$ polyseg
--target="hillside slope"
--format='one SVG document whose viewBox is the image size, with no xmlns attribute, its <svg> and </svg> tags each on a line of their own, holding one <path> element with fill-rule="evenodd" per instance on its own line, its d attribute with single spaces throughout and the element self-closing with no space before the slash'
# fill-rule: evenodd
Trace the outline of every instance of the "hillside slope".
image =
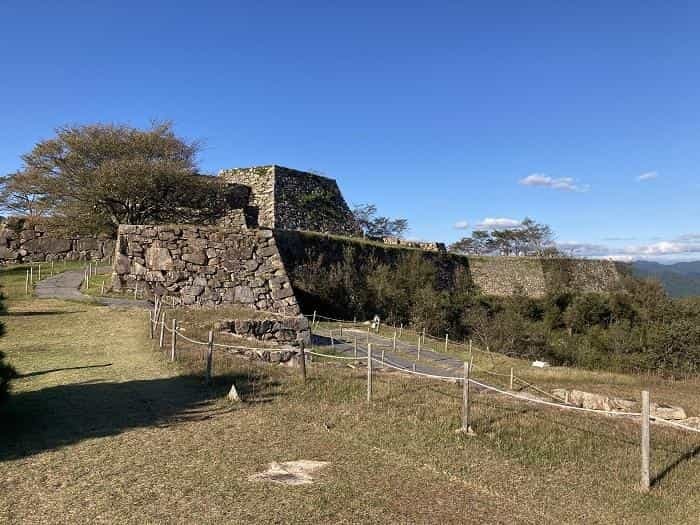
<svg viewBox="0 0 700 525">
<path fill-rule="evenodd" d="M 633 274 L 638 277 L 658 279 L 662 283 L 668 294 L 674 297 L 683 297 L 696 296 L 700 295 L 700 261 L 675 263 L 671 265 L 666 265 L 649 261 L 635 261 L 631 266 Z"/>
</svg>

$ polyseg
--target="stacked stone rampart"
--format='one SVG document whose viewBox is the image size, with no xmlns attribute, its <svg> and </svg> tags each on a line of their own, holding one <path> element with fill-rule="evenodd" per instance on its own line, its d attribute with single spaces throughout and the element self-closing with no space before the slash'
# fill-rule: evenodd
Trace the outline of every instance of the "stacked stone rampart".
<svg viewBox="0 0 700 525">
<path fill-rule="evenodd" d="M 346 203 L 335 180 L 315 174 L 274 165 L 268 166 L 222 170 L 219 175 L 228 183 L 250 187 L 250 195 L 245 213 L 248 226 L 281 229 L 314 231 L 342 235 L 355 236 L 361 233 L 352 213 Z"/>
<path fill-rule="evenodd" d="M 23 219 L 12 219 L 6 223 L 0 226 L 0 265 L 22 263 L 37 261 L 53 261 L 66 260 L 70 261 L 85 260 L 99 261 L 108 259 L 114 250 L 114 240 L 106 236 L 67 235 L 53 231 L 42 223 L 32 223 Z"/>
<path fill-rule="evenodd" d="M 272 231 L 265 229 L 253 230 L 225 227 L 209 227 L 186 225 L 121 225 L 118 232 L 112 287 L 117 290 L 140 288 L 148 295 L 165 295 L 177 297 L 186 305 L 201 305 L 205 306 L 232 305 L 292 315 L 299 314 L 299 307 L 278 250 Z"/>
</svg>

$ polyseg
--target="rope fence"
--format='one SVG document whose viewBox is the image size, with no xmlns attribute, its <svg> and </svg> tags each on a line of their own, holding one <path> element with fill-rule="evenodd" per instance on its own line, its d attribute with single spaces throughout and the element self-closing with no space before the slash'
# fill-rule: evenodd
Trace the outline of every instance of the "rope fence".
<svg viewBox="0 0 700 525">
<path fill-rule="evenodd" d="M 510 390 L 505 389 L 471 377 L 471 373 L 479 371 L 473 364 L 472 359 L 464 364 L 463 375 L 446 375 L 421 371 L 411 368 L 399 364 L 384 355 L 386 349 L 397 350 L 396 339 L 390 344 L 377 344 L 367 341 L 366 355 L 358 355 L 357 337 L 355 337 L 354 355 L 348 356 L 321 352 L 316 349 L 306 349 L 303 341 L 297 349 L 272 349 L 230 344 L 215 343 L 213 331 L 209 331 L 208 341 L 201 341 L 184 335 L 174 318 L 171 327 L 167 326 L 162 301 L 156 300 L 153 311 L 149 311 L 149 331 L 151 338 L 155 338 L 155 332 L 160 329 L 159 347 L 164 348 L 164 337 L 166 333 L 171 335 L 171 361 L 175 360 L 178 339 L 207 348 L 205 378 L 208 384 L 212 378 L 213 352 L 215 348 L 240 352 L 251 352 L 261 355 L 293 352 L 306 383 L 307 356 L 344 362 L 352 361 L 367 364 L 367 401 L 372 402 L 372 384 L 375 364 L 384 370 L 390 369 L 415 377 L 461 384 L 463 389 L 461 426 L 458 430 L 468 435 L 474 434 L 471 422 L 472 387 L 521 403 L 577 413 L 583 413 L 616 418 L 639 419 L 641 427 L 641 448 L 642 454 L 641 487 L 644 492 L 650 490 L 649 471 L 650 422 L 681 431 L 698 434 L 700 429 L 650 414 L 648 391 L 642 391 L 642 410 L 638 412 L 594 409 L 571 404 L 521 378 L 515 377 L 513 373 L 505 374 L 481 370 L 494 376 L 507 377 L 510 381 Z M 553 401 L 512 391 L 515 382 L 553 399 Z M 348 322 L 327 317 L 314 313 L 311 328 L 317 327 L 319 319 L 348 324 Z M 336 339 L 330 329 L 331 349 L 335 348 Z M 381 357 L 377 357 L 376 348 L 381 348 Z M 339 343 L 349 344 L 339 339 Z"/>
</svg>

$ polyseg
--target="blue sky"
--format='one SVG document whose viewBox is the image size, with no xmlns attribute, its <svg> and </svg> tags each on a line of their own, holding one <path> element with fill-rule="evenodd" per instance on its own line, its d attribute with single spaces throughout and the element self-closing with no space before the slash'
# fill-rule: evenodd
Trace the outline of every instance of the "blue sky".
<svg viewBox="0 0 700 525">
<path fill-rule="evenodd" d="M 173 119 L 180 134 L 205 141 L 200 166 L 212 174 L 222 168 L 272 163 L 319 171 L 336 178 L 350 203 L 375 202 L 383 214 L 408 218 L 412 237 L 452 242 L 480 223 L 497 224 L 529 216 L 553 226 L 559 241 L 587 255 L 655 258 L 659 260 L 700 259 L 700 31 L 700 4 L 676 2 L 419 2 L 352 3 L 352 8 L 335 2 L 54 2 L 5 1 L 0 4 L 0 173 L 20 167 L 19 156 L 61 124 L 103 121 L 145 126 L 153 119 Z"/>
</svg>

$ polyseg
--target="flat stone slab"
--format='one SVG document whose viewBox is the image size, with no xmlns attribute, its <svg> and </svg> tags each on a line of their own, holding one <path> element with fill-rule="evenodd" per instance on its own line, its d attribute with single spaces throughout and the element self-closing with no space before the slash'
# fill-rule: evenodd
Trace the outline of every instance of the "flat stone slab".
<svg viewBox="0 0 700 525">
<path fill-rule="evenodd" d="M 269 467 L 266 471 L 252 475 L 247 479 L 250 481 L 265 481 L 288 485 L 302 485 L 314 483 L 315 479 L 312 475 L 329 464 L 328 462 L 307 460 L 297 460 L 279 463 L 275 462 L 269 463 Z"/>
</svg>

